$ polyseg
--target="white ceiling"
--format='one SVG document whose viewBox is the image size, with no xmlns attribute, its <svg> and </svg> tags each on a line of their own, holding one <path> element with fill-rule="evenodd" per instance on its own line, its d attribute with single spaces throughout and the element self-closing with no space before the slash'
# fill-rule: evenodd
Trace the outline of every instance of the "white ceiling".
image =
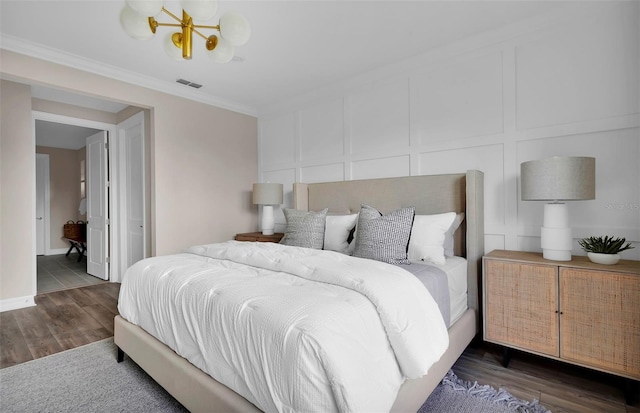
<svg viewBox="0 0 640 413">
<path fill-rule="evenodd" d="M 237 1 L 220 1 L 218 15 L 231 10 L 242 13 L 252 25 L 252 38 L 235 52 L 243 61 L 220 64 L 210 61 L 205 54 L 203 41 L 194 35 L 193 61 L 176 62 L 170 59 L 163 52 L 162 39 L 171 30 L 161 26 L 153 40 L 139 41 L 128 37 L 119 26 L 119 14 L 125 0 L 41 1 L 27 0 L 0 0 L 0 40 L 3 48 L 82 68 L 86 70 L 251 114 L 255 114 L 266 105 L 341 81 L 382 66 L 423 53 L 443 45 L 483 32 L 556 11 L 579 2 L 507 0 L 497 1 L 451 1 L 417 0 L 412 1 L 308 0 L 273 1 L 269 0 Z M 200 90 L 175 83 L 179 77 L 204 85 Z M 179 2 L 167 1 L 164 6 L 175 13 L 179 13 Z M 61 99 L 45 88 L 37 92 L 51 100 Z M 213 22 L 195 22 L 202 24 L 217 24 Z"/>
<path fill-rule="evenodd" d="M 41 120 L 35 120 L 36 138 L 36 145 L 50 147 L 75 150 L 82 148 L 86 146 L 86 138 L 99 132 L 99 130 L 83 127 L 63 124 Z"/>
</svg>

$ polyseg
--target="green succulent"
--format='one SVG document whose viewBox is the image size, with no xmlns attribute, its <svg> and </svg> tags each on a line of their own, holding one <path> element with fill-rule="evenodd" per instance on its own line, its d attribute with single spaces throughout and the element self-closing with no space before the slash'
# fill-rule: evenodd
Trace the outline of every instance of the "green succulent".
<svg viewBox="0 0 640 413">
<path fill-rule="evenodd" d="M 617 238 L 606 236 L 591 236 L 593 237 L 584 238 L 578 241 L 583 250 L 589 252 L 607 254 L 616 254 L 623 251 L 634 248 L 630 243 L 625 244 L 626 238 Z"/>
</svg>

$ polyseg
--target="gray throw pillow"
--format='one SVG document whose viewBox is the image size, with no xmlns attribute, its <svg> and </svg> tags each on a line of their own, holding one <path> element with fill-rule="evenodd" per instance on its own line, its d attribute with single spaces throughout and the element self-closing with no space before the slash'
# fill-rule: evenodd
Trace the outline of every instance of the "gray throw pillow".
<svg viewBox="0 0 640 413">
<path fill-rule="evenodd" d="M 284 245 L 303 247 L 307 248 L 322 249 L 324 244 L 324 237 L 326 217 L 328 208 L 318 212 L 298 210 L 287 208 L 283 210 L 287 223 L 285 233 L 280 243 Z"/>
<path fill-rule="evenodd" d="M 362 203 L 357 226 L 355 240 L 355 249 L 352 256 L 371 259 L 394 264 L 408 264 L 407 252 L 415 211 L 414 207 L 401 208 L 384 215 L 374 208 Z"/>
</svg>

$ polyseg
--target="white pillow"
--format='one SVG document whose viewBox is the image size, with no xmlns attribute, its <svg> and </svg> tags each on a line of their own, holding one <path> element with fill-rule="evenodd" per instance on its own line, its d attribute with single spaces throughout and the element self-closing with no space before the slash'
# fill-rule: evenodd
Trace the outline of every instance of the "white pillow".
<svg viewBox="0 0 640 413">
<path fill-rule="evenodd" d="M 349 248 L 349 244 L 348 239 L 350 234 L 357 222 L 358 214 L 351 214 L 347 215 L 327 215 L 324 236 L 324 249 L 329 250 L 346 253 Z"/>
<path fill-rule="evenodd" d="M 448 212 L 448 213 L 429 215 L 415 215 L 410 239 L 408 249 L 408 259 L 413 262 L 422 261 L 428 261 L 433 263 L 442 265 L 446 262 L 444 250 L 445 235 L 456 218 L 456 212 Z"/>
<path fill-rule="evenodd" d="M 451 226 L 447 231 L 445 235 L 444 248 L 444 253 L 446 257 L 454 257 L 454 236 L 455 232 L 459 227 L 463 221 L 465 216 L 464 212 L 456 213 L 456 217 L 453 222 Z"/>
</svg>

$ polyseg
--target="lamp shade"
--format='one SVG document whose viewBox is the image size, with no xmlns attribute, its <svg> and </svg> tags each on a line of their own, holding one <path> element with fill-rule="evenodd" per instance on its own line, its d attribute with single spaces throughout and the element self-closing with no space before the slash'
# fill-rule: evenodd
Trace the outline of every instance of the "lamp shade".
<svg viewBox="0 0 640 413">
<path fill-rule="evenodd" d="M 521 163 L 521 198 L 526 201 L 533 200 L 560 201 L 565 200 L 590 200 L 595 199 L 595 158 L 589 157 L 554 157 L 545 159 L 525 162 Z"/>
<path fill-rule="evenodd" d="M 124 6 L 120 13 L 120 24 L 124 31 L 131 37 L 138 40 L 147 40 L 153 38 L 154 34 L 149 24 L 149 19 L 140 15 L 128 6 Z"/>
<path fill-rule="evenodd" d="M 253 204 L 266 205 L 278 205 L 282 204 L 283 200 L 283 184 L 273 183 L 257 183 L 253 185 Z"/>
<path fill-rule="evenodd" d="M 207 54 L 209 58 L 216 62 L 221 63 L 226 63 L 232 60 L 235 52 L 234 46 L 229 42 L 221 37 L 219 38 L 214 35 L 210 37 L 216 37 L 217 41 L 214 50 L 207 50 Z"/>
<path fill-rule="evenodd" d="M 182 53 L 182 48 L 177 46 L 172 39 L 175 33 L 171 33 L 171 32 L 166 34 L 163 40 L 163 47 L 166 54 L 174 60 L 179 61 L 184 61 Z"/>
<path fill-rule="evenodd" d="M 164 4 L 164 0 L 126 0 L 125 2 L 127 6 L 141 17 L 145 17 L 156 16 L 161 13 Z"/>
<path fill-rule="evenodd" d="M 228 12 L 221 17 L 219 23 L 221 36 L 235 46 L 242 46 L 249 40 L 251 33 L 251 28 L 249 22 L 240 14 L 233 12 Z"/>
<path fill-rule="evenodd" d="M 184 10 L 195 19 L 200 20 L 208 20 L 213 18 L 217 12 L 218 4 L 217 0 L 181 0 L 181 5 Z"/>
</svg>

